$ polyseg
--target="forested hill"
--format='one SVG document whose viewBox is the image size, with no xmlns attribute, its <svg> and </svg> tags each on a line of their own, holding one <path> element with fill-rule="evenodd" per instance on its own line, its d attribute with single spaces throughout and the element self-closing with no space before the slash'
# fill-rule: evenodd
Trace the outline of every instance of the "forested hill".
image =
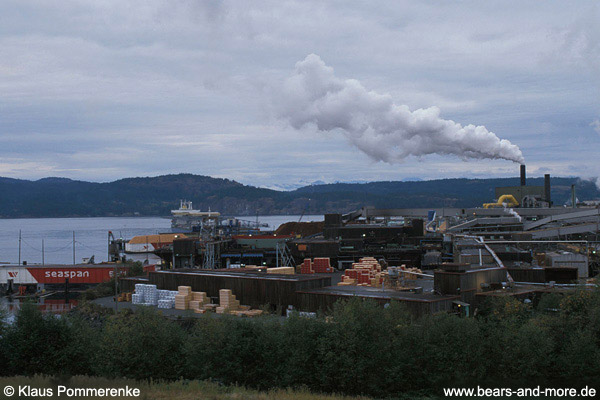
<svg viewBox="0 0 600 400">
<path fill-rule="evenodd" d="M 130 178 L 104 183 L 77 181 L 64 178 L 47 178 L 35 181 L 0 178 L 0 217 L 60 217 L 157 215 L 170 215 L 170 210 L 178 207 L 180 199 L 192 200 L 196 209 L 210 209 L 227 215 L 310 214 L 318 214 L 330 212 L 345 212 L 367 206 L 382 208 L 415 207 L 464 207 L 477 206 L 494 199 L 494 188 L 500 186 L 519 185 L 519 178 L 493 179 L 446 179 L 425 181 L 403 182 L 395 181 L 363 183 L 341 183 L 306 186 L 290 192 L 285 192 L 249 186 L 230 180 L 190 174 L 179 174 L 154 177 Z M 552 178 L 552 196 L 555 204 L 564 204 L 570 197 L 570 185 L 576 183 L 578 200 L 600 199 L 600 192 L 594 183 L 576 178 L 557 178 Z M 528 178 L 528 185 L 543 185 L 543 178 Z"/>
</svg>

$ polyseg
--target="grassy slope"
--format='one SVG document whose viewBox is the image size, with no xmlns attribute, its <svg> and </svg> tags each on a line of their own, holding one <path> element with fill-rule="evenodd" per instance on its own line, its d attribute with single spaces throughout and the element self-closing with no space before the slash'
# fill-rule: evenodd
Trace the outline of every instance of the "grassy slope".
<svg viewBox="0 0 600 400">
<path fill-rule="evenodd" d="M 155 383 L 137 382 L 129 380 L 111 380 L 103 378 L 87 377 L 78 376 L 67 379 L 44 377 L 37 376 L 32 378 L 20 377 L 0 378 L 0 388 L 4 389 L 8 385 L 15 387 L 29 385 L 36 388 L 53 388 L 55 396 L 51 398 L 69 398 L 65 396 L 57 397 L 57 386 L 62 385 L 68 388 L 123 388 L 127 386 L 140 389 L 141 393 L 140 399 L 153 400 L 173 399 L 184 400 L 209 399 L 217 400 L 234 399 L 287 400 L 367 400 L 367 397 L 355 397 L 313 394 L 307 391 L 289 390 L 274 390 L 266 392 L 261 392 L 233 386 L 222 386 L 215 383 L 200 381 L 183 381 L 168 383 Z M 96 397 L 85 397 L 89 399 L 96 399 Z M 115 399 L 123 397 L 110 397 Z"/>
</svg>

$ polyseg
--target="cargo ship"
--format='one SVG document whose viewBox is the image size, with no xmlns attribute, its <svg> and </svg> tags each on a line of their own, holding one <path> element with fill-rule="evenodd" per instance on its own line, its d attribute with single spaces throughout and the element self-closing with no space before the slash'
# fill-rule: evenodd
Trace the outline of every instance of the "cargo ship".
<svg viewBox="0 0 600 400">
<path fill-rule="evenodd" d="M 171 222 L 171 226 L 173 233 L 178 231 L 185 232 L 200 231 L 207 228 L 217 227 L 221 214 L 218 212 L 214 212 L 209 209 L 208 211 L 195 210 L 191 201 L 181 200 L 179 209 L 171 210 L 172 217 Z"/>
<path fill-rule="evenodd" d="M 211 210 L 203 211 L 194 209 L 191 201 L 181 200 L 179 209 L 171 210 L 171 232 L 166 233 L 143 235 L 135 236 L 125 243 L 124 249 L 126 254 L 136 254 L 152 253 L 166 246 L 171 246 L 174 240 L 185 238 L 189 235 L 202 240 L 209 240 L 215 237 L 230 237 L 237 234 L 248 234 L 248 235 L 260 233 L 260 228 L 264 227 L 268 227 L 268 224 L 251 221 L 242 220 L 234 217 L 222 217 L 220 213 Z"/>
<path fill-rule="evenodd" d="M 211 210 L 203 211 L 194 209 L 191 201 L 181 200 L 179 209 L 172 210 L 171 231 L 175 233 L 204 232 L 221 235 L 233 234 L 241 230 L 250 233 L 259 231 L 261 227 L 268 227 L 268 224 L 252 221 L 248 221 L 233 217 L 222 217 L 220 213 Z"/>
</svg>

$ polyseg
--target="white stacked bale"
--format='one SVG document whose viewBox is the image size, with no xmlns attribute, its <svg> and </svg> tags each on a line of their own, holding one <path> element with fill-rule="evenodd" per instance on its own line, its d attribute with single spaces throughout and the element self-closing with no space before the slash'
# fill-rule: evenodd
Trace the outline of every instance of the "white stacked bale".
<svg viewBox="0 0 600 400">
<path fill-rule="evenodd" d="M 135 293 L 138 297 L 138 303 L 133 303 L 135 304 L 139 304 L 144 303 L 145 299 L 144 298 L 144 287 L 147 285 L 143 284 L 135 284 Z M 133 294 L 132 296 L 132 303 L 133 301 Z"/>
<path fill-rule="evenodd" d="M 144 285 L 145 287 L 143 288 L 144 294 L 144 300 L 145 304 L 150 305 L 157 305 L 158 303 L 158 292 L 156 286 L 157 285 Z"/>
<path fill-rule="evenodd" d="M 158 308 L 161 309 L 170 309 L 174 308 L 175 303 L 174 300 L 162 299 L 164 300 L 158 300 Z"/>
<path fill-rule="evenodd" d="M 154 305 L 164 309 L 170 309 L 175 307 L 175 297 L 178 293 L 178 291 L 162 290 L 157 289 L 156 285 L 144 284 L 135 284 L 135 294 L 132 295 L 132 303 L 135 304 Z"/>
<path fill-rule="evenodd" d="M 132 304 L 142 304 L 143 302 L 143 296 L 140 294 L 134 294 L 130 297 L 132 297 Z"/>
</svg>

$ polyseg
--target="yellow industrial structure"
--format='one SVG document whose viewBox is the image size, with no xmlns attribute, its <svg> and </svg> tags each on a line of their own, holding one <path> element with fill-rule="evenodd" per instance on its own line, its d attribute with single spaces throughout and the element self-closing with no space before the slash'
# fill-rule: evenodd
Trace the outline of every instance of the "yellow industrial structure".
<svg viewBox="0 0 600 400">
<path fill-rule="evenodd" d="M 515 207 L 519 205 L 519 203 L 515 198 L 513 195 L 508 194 L 504 194 L 499 197 L 497 202 L 495 203 L 484 203 L 483 206 L 485 208 L 494 208 L 511 207 Z"/>
</svg>

